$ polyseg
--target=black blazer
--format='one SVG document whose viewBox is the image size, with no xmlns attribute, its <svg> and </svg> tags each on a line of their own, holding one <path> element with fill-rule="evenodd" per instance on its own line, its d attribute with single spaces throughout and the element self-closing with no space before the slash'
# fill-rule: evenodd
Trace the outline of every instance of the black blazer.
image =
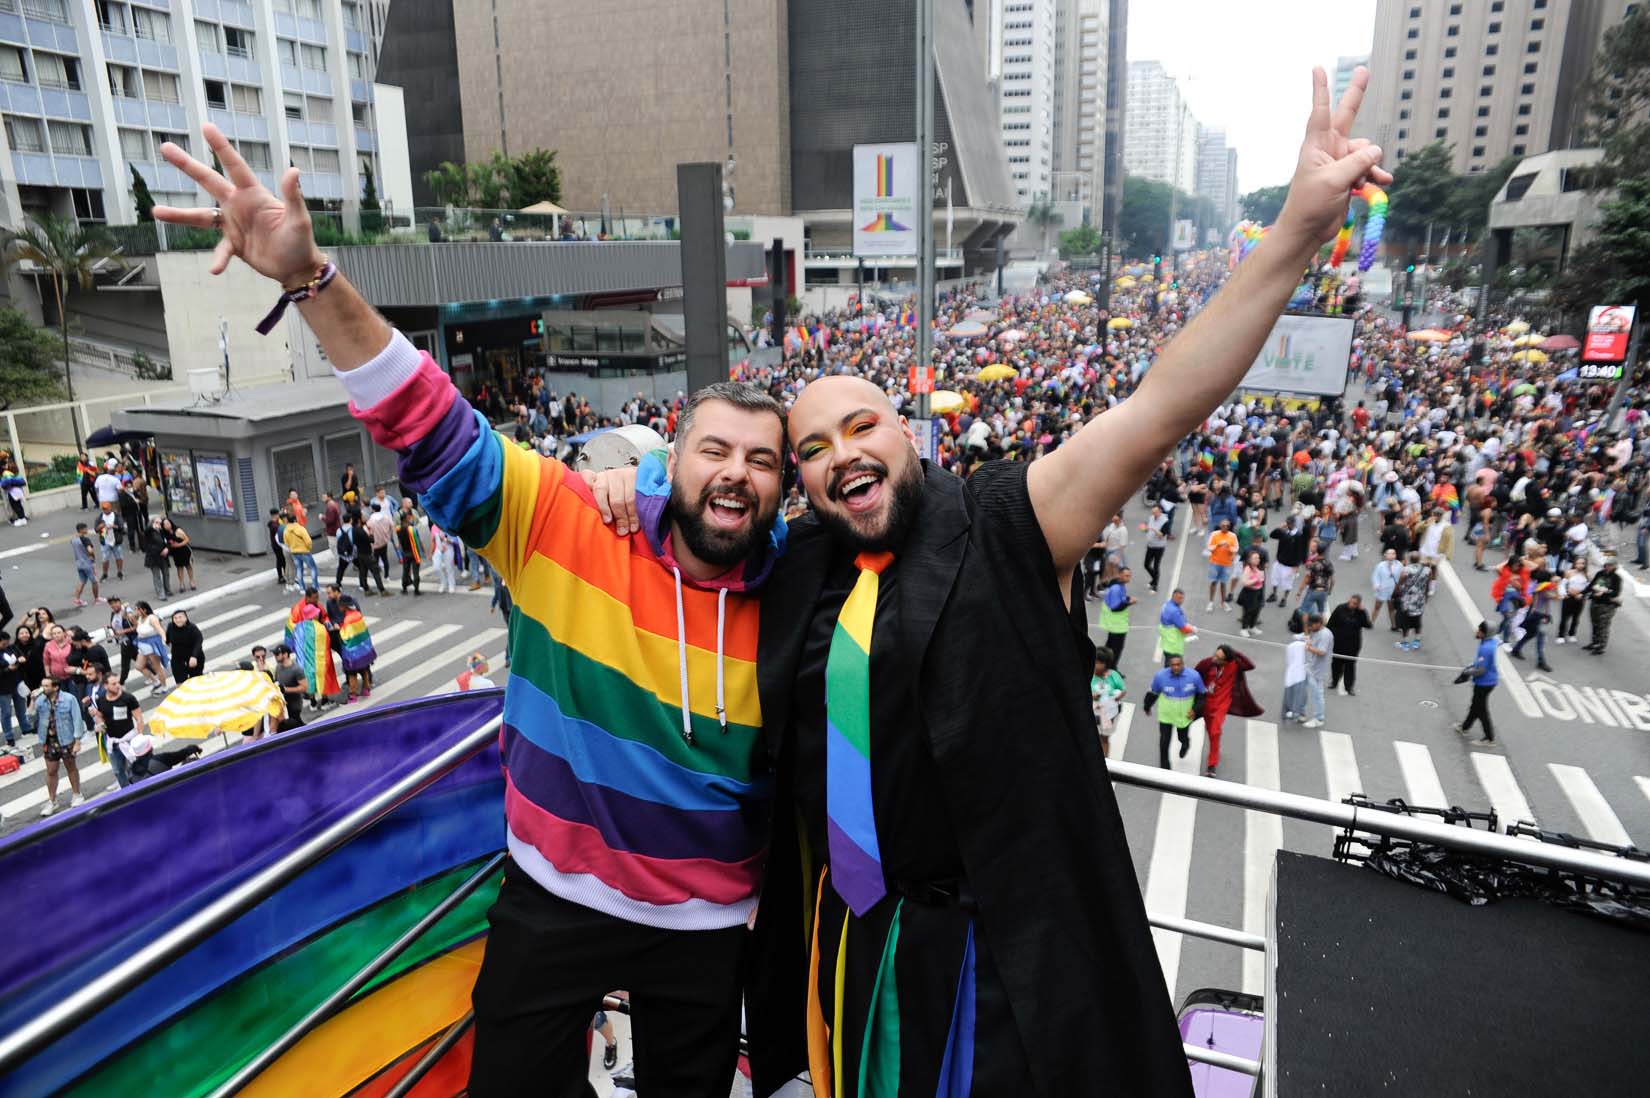
<svg viewBox="0 0 1650 1098">
<path fill-rule="evenodd" d="M 1093 656 L 1074 577 L 1058 577 L 1025 491 L 1025 464 L 988 462 L 968 482 L 925 462 L 925 487 L 918 520 L 899 556 L 900 646 L 910 657 L 919 711 L 914 733 L 926 735 L 939 770 L 964 865 L 1039 1095 L 1191 1096 L 1190 1077 L 1093 721 L 1088 688 Z M 767 1096 L 806 1066 L 805 1008 L 808 953 L 801 860 L 788 772 L 790 709 L 806 624 L 831 563 L 831 540 L 811 515 L 792 524 L 787 552 L 763 593 L 758 672 L 765 741 L 779 777 L 767 874 L 749 959 L 747 1020 L 756 1093 Z"/>
</svg>

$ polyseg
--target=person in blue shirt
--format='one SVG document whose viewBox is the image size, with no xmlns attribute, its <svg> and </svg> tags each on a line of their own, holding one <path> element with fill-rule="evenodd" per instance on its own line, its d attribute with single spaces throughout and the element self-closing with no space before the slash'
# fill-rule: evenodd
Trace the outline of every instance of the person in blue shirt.
<svg viewBox="0 0 1650 1098">
<path fill-rule="evenodd" d="M 1105 590 L 1099 616 L 1099 625 L 1107 634 L 1106 647 L 1110 648 L 1113 658 L 1113 667 L 1117 666 L 1127 639 L 1130 611 L 1136 600 L 1128 594 L 1127 585 L 1132 578 L 1132 570 L 1124 566 Z"/>
<path fill-rule="evenodd" d="M 1477 650 L 1474 663 L 1468 670 L 1472 675 L 1472 700 L 1467 716 L 1456 728 L 1457 733 L 1465 735 L 1476 721 L 1482 724 L 1483 736 L 1476 745 L 1483 748 L 1498 748 L 1488 707 L 1489 696 L 1499 682 L 1496 657 L 1500 642 L 1487 622 L 1481 622 L 1476 628 Z"/>
<path fill-rule="evenodd" d="M 1167 666 L 1155 673 L 1143 703 L 1144 708 L 1149 714 L 1156 704 L 1159 727 L 1160 767 L 1170 769 L 1169 748 L 1171 735 L 1177 734 L 1180 743 L 1179 756 L 1184 758 L 1190 749 L 1189 726 L 1200 714 L 1206 695 L 1206 686 L 1197 671 L 1186 668 L 1182 654 L 1167 655 Z"/>
<path fill-rule="evenodd" d="M 1169 601 L 1165 603 L 1160 613 L 1159 626 L 1159 638 L 1166 668 L 1172 658 L 1183 657 L 1188 640 L 1196 640 L 1195 629 L 1188 623 L 1183 609 L 1184 591 L 1176 587 Z"/>
<path fill-rule="evenodd" d="M 59 767 L 66 769 L 72 791 L 71 806 L 84 803 L 77 761 L 79 741 L 87 732 L 79 701 L 67 691 L 60 690 L 59 684 L 53 676 L 43 676 L 33 707 L 33 719 L 42 758 L 45 762 L 46 803 L 40 814 L 48 817 L 58 810 L 57 800 Z"/>
</svg>

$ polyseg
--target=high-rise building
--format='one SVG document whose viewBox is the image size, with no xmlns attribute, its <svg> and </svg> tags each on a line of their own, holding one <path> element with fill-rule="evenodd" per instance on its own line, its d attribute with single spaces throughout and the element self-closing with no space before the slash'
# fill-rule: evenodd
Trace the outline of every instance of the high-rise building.
<svg viewBox="0 0 1650 1098">
<path fill-rule="evenodd" d="M 1331 87 L 1331 103 L 1339 103 L 1341 97 L 1350 84 L 1353 74 L 1359 65 L 1368 66 L 1370 62 L 1370 53 L 1354 55 L 1345 55 L 1337 58 Z"/>
<path fill-rule="evenodd" d="M 1238 197 L 1236 190 L 1236 150 L 1226 145 L 1224 128 L 1205 126 L 1200 128 L 1196 172 L 1196 194 L 1209 200 L 1214 204 L 1217 221 L 1226 225 L 1235 224 Z"/>
<path fill-rule="evenodd" d="M 140 174 L 157 203 L 191 205 L 209 202 L 189 178 L 163 161 L 156 150 L 168 139 L 206 159 L 199 130 L 211 120 L 227 134 L 260 181 L 273 188 L 288 162 L 303 168 L 305 196 L 351 207 L 360 200 L 367 170 L 374 171 L 383 194 L 373 90 L 374 18 L 383 16 L 383 0 L 181 0 L 155 4 L 109 0 L 0 0 L 0 111 L 4 122 L 0 156 L 0 224 L 15 223 L 22 214 L 48 212 L 96 223 L 124 224 L 136 221 L 132 173 Z"/>
<path fill-rule="evenodd" d="M 1122 206 L 1125 175 L 1124 158 L 1128 77 L 1127 46 L 1128 0 L 1107 0 L 1105 101 L 1101 208 L 1099 220 L 1103 233 L 1115 234 Z"/>
<path fill-rule="evenodd" d="M 1478 0 L 1448 3 L 1437 0 L 1378 0 L 1371 62 L 1371 86 L 1354 132 L 1380 143 L 1392 163 L 1437 140 L 1453 147 L 1454 169 L 1463 173 L 1486 170 L 1508 155 L 1522 156 L 1570 146 L 1577 135 L 1580 107 L 1579 89 L 1605 32 L 1620 22 L 1634 5 L 1614 0 Z"/>
<path fill-rule="evenodd" d="M 1056 0 L 1006 0 L 1002 4 L 997 54 L 1001 57 L 998 81 L 998 107 L 1001 136 L 1017 198 L 1023 203 L 1050 197 L 1055 155 L 1055 142 L 1057 49 L 1065 21 L 1059 19 Z"/>
<path fill-rule="evenodd" d="M 1127 174 L 1171 184 L 1187 193 L 1195 188 L 1199 125 L 1186 105 L 1176 82 L 1157 61 L 1129 62 L 1129 76 L 1124 163 Z"/>
<path fill-rule="evenodd" d="M 1076 203 L 1081 209 L 1082 223 L 1098 223 L 1100 198 L 1105 186 L 1105 128 L 1108 73 L 1108 4 L 1103 0 L 1061 0 L 1057 15 L 1056 89 L 1054 123 L 1054 155 L 1052 196 L 1057 202 Z"/>
</svg>

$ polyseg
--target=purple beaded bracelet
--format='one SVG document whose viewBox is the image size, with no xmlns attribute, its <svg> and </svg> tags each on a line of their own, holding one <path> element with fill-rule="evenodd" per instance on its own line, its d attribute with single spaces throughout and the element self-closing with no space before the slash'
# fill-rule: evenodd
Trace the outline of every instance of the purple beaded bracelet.
<svg viewBox="0 0 1650 1098">
<path fill-rule="evenodd" d="M 315 296 L 328 286 L 338 273 L 336 265 L 328 259 L 319 269 L 312 279 L 293 290 L 284 290 L 274 307 L 255 328 L 260 335 L 267 335 L 284 314 L 289 305 L 307 300 Z"/>
</svg>

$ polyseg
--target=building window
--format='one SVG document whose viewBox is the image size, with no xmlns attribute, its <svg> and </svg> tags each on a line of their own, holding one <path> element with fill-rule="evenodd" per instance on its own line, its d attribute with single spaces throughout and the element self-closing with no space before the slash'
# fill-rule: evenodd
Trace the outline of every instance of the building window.
<svg viewBox="0 0 1650 1098">
<path fill-rule="evenodd" d="M 232 109 L 238 113 L 251 114 L 262 114 L 261 91 L 257 86 L 238 85 L 231 85 Z"/>
<path fill-rule="evenodd" d="M 1471 155 L 1476 158 L 1482 158 L 1485 154 L 1485 146 L 1481 145 L 1473 146 Z"/>
<path fill-rule="evenodd" d="M 1479 93 L 1480 97 L 1485 98 L 1490 97 L 1492 93 L 1492 87 L 1488 85 L 1480 86 Z"/>
<path fill-rule="evenodd" d="M 1502 28 L 1500 21 L 1491 21 L 1487 26 L 1486 31 L 1490 34 L 1494 34 L 1499 33 Z"/>
<path fill-rule="evenodd" d="M 78 222 L 104 222 L 106 217 L 102 190 L 74 188 L 71 192 L 75 216 Z"/>
<path fill-rule="evenodd" d="M 1533 94 L 1535 90 L 1535 83 L 1526 83 L 1521 85 L 1520 94 L 1526 95 Z"/>
<path fill-rule="evenodd" d="M 299 65 L 297 44 L 295 40 L 280 38 L 277 42 L 279 59 L 282 64 L 296 69 Z"/>
<path fill-rule="evenodd" d="M 225 82 L 214 80 L 203 80 L 203 85 L 206 102 L 209 108 L 224 110 L 228 109 L 228 95 Z"/>
<path fill-rule="evenodd" d="M 1525 155 L 1526 147 L 1524 144 L 1515 144 L 1512 148 L 1512 154 L 1519 156 Z"/>
<path fill-rule="evenodd" d="M 1482 76 L 1486 77 L 1490 77 L 1494 75 L 1496 70 L 1495 65 L 1491 64 L 1483 67 Z"/>
<path fill-rule="evenodd" d="M 283 93 L 284 110 L 287 118 L 301 121 L 304 117 L 304 96 L 299 93 L 288 91 Z"/>
<path fill-rule="evenodd" d="M 1485 46 L 1485 56 L 1494 56 L 1498 54 L 1498 45 L 1495 43 L 1490 43 Z"/>
<path fill-rule="evenodd" d="M 1452 25 L 1447 28 L 1446 33 L 1447 37 L 1455 37 L 1459 35 L 1459 31 L 1460 29 L 1458 25 Z"/>
<path fill-rule="evenodd" d="M 74 58 L 38 51 L 34 53 L 36 76 L 37 83 L 43 87 L 76 90 L 81 90 L 79 61 Z"/>
<path fill-rule="evenodd" d="M 1540 41 L 1532 41 L 1527 44 L 1526 51 L 1528 53 L 1537 53 L 1541 50 L 1541 45 Z"/>
<path fill-rule="evenodd" d="M 1521 123 L 1515 126 L 1515 136 L 1526 136 L 1529 131 L 1529 127 L 1527 123 Z"/>
<path fill-rule="evenodd" d="M 1408 128 L 1400 128 L 1397 135 L 1400 141 L 1408 137 Z"/>
<path fill-rule="evenodd" d="M 194 25 L 198 49 L 213 53 L 223 53 L 220 33 L 220 25 L 200 20 L 195 20 Z"/>
<path fill-rule="evenodd" d="M 121 128 L 119 134 L 122 155 L 125 159 L 133 161 L 148 161 L 147 134 L 141 130 Z"/>
<path fill-rule="evenodd" d="M 1482 105 L 1477 108 L 1477 117 L 1488 117 L 1490 113 L 1490 107 L 1487 105 Z"/>
<path fill-rule="evenodd" d="M 1532 5 L 1532 9 L 1537 10 L 1545 9 L 1547 5 L 1547 0 L 1533 0 Z"/>
<path fill-rule="evenodd" d="M 318 72 L 327 72 L 326 47 L 305 43 L 301 47 L 302 62 L 305 69 Z"/>
<path fill-rule="evenodd" d="M 1538 62 L 1531 61 L 1526 63 L 1523 70 L 1524 74 L 1529 75 L 1537 72 Z"/>
<path fill-rule="evenodd" d="M 271 167 L 270 148 L 268 142 L 246 141 L 238 141 L 236 146 L 249 167 L 256 171 L 269 171 Z"/>
<path fill-rule="evenodd" d="M 44 143 L 40 121 L 36 119 L 10 115 L 3 116 L 4 128 L 10 148 L 17 152 L 44 152 Z"/>
<path fill-rule="evenodd" d="M 1399 120 L 1408 120 L 1410 117 L 1410 110 L 1406 108 L 1399 111 Z"/>
<path fill-rule="evenodd" d="M 291 165 L 297 167 L 302 173 L 307 174 L 312 170 L 312 165 L 310 149 L 306 147 L 294 145 L 289 147 L 289 161 Z"/>
<path fill-rule="evenodd" d="M 1421 8 L 1417 6 L 1409 8 L 1409 18 L 1414 19 L 1419 18 L 1421 14 Z"/>
<path fill-rule="evenodd" d="M 350 77 L 359 80 L 366 80 L 366 67 L 364 55 L 356 52 L 347 52 L 347 66 Z"/>
<path fill-rule="evenodd" d="M 1441 119 L 1448 118 L 1450 115 L 1450 108 L 1446 107 L 1440 107 L 1437 112 L 1437 117 Z"/>
<path fill-rule="evenodd" d="M 1419 29 L 1412 27 L 1408 29 L 1406 37 L 1411 40 L 1419 38 Z"/>
<path fill-rule="evenodd" d="M 1405 69 L 1402 74 L 1402 79 L 1407 80 L 1413 80 L 1415 76 L 1415 70 L 1411 69 Z"/>
<path fill-rule="evenodd" d="M 169 142 L 186 152 L 190 152 L 190 144 L 187 134 L 159 131 L 153 131 L 154 146 L 158 149 L 161 144 Z"/>
<path fill-rule="evenodd" d="M 175 74 L 151 70 L 142 70 L 144 97 L 151 101 L 176 104 L 180 102 L 180 90 L 178 78 Z"/>
<path fill-rule="evenodd" d="M 1454 3 L 1449 6 L 1448 14 L 1451 16 L 1460 16 L 1462 9 L 1462 4 L 1458 3 Z"/>
<path fill-rule="evenodd" d="M 168 44 L 172 41 L 169 17 L 165 13 L 135 6 L 132 11 L 134 33 L 137 38 L 151 40 L 155 42 Z"/>
<path fill-rule="evenodd" d="M 15 82 L 27 82 L 27 73 L 21 48 L 8 45 L 0 45 L 0 80 Z"/>
<path fill-rule="evenodd" d="M 65 24 L 69 22 L 64 0 L 23 0 L 22 6 L 24 15 L 32 17 Z"/>
<path fill-rule="evenodd" d="M 340 164 L 339 155 L 336 149 L 316 148 L 312 150 L 313 162 L 313 170 L 319 173 L 338 174 L 340 170 Z"/>
<path fill-rule="evenodd" d="M 1452 88 L 1448 87 L 1444 87 L 1439 90 L 1438 94 L 1440 99 L 1448 99 L 1452 97 Z"/>
<path fill-rule="evenodd" d="M 1517 112 L 1519 116 L 1526 116 L 1530 115 L 1532 109 L 1530 104 L 1526 103 L 1518 105 Z"/>
<path fill-rule="evenodd" d="M 1447 59 L 1454 58 L 1457 52 L 1457 48 L 1453 46 L 1448 46 L 1444 52 L 1444 57 Z"/>
<path fill-rule="evenodd" d="M 1442 71 L 1442 78 L 1446 79 L 1453 78 L 1455 74 L 1455 70 L 1453 66 L 1446 66 Z"/>
<path fill-rule="evenodd" d="M 1502 11 L 1504 7 L 1504 0 L 1492 0 L 1491 7 L 1491 13 L 1498 13 Z"/>
<path fill-rule="evenodd" d="M 124 35 L 128 33 L 125 6 L 112 0 L 97 0 L 97 9 L 100 28 L 111 33 Z"/>
<path fill-rule="evenodd" d="M 111 94 L 116 97 L 125 98 L 140 98 L 141 92 L 136 70 L 129 67 L 116 64 L 108 64 L 106 67 Z"/>
<path fill-rule="evenodd" d="M 253 37 L 252 32 L 233 27 L 224 26 L 225 50 L 230 56 L 249 58 L 253 57 Z"/>
<path fill-rule="evenodd" d="M 1417 49 L 1407 49 L 1404 54 L 1404 61 L 1412 61 L 1416 60 L 1418 53 Z"/>
<path fill-rule="evenodd" d="M 1438 127 L 1435 131 L 1435 139 L 1444 139 L 1447 135 L 1447 128 L 1443 127 Z"/>
<path fill-rule="evenodd" d="M 1403 89 L 1400 94 L 1400 99 L 1403 101 L 1407 101 L 1413 99 L 1413 92 L 1409 89 Z"/>
<path fill-rule="evenodd" d="M 59 155 L 92 156 L 91 132 L 90 127 L 76 123 L 49 120 L 47 126 L 52 151 Z"/>
<path fill-rule="evenodd" d="M 1483 137 L 1487 136 L 1488 129 L 1487 125 L 1479 125 L 1475 127 L 1474 136 L 1479 137 Z"/>
</svg>

